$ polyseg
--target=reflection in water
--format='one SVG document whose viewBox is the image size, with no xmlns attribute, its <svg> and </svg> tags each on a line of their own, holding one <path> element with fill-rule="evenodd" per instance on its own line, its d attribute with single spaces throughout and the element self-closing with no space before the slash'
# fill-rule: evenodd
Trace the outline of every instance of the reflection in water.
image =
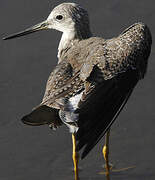
<svg viewBox="0 0 155 180">
<path fill-rule="evenodd" d="M 110 168 L 108 172 L 106 168 L 105 167 L 105 171 L 100 172 L 99 174 L 104 175 L 106 176 L 106 180 L 110 180 L 110 175 L 118 173 L 120 176 L 121 172 L 123 172 L 134 168 L 137 166 L 132 166 L 124 168 L 117 169 L 113 169 L 113 166 L 110 166 Z"/>
</svg>

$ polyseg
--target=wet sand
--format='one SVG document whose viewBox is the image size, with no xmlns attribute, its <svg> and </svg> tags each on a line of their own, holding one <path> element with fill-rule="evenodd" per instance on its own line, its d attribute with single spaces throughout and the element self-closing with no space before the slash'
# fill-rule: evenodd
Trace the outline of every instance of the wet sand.
<svg viewBox="0 0 155 180">
<path fill-rule="evenodd" d="M 38 105 L 43 97 L 46 81 L 50 73 L 56 64 L 57 60 L 56 58 L 58 42 L 62 34 L 55 31 L 44 31 L 20 38 L 8 41 L 4 41 L 0 40 L 0 119 L 0 180 L 73 180 L 72 163 L 72 146 L 71 137 L 66 127 L 62 127 L 56 131 L 49 130 L 48 126 L 36 127 L 26 126 L 20 122 L 20 118 L 31 110 L 34 106 Z M 153 43 L 152 51 L 149 61 L 148 71 L 147 75 L 143 81 L 139 82 L 126 106 L 112 127 L 111 136 L 111 162 L 118 168 L 132 166 L 136 167 L 124 172 L 111 174 L 111 179 L 118 180 L 155 180 L 155 169 L 154 165 L 155 161 L 155 101 L 155 47 Z M 145 22 L 150 28 L 153 35 L 153 42 L 154 42 L 155 25 L 154 21 L 155 17 L 155 0 L 136 0 L 128 0 L 90 1 L 77 1 L 82 4 L 89 11 L 92 30 L 95 36 L 101 36 L 105 38 L 110 38 L 117 35 L 128 26 L 139 21 Z M 8 0 L 0 0 L 0 37 L 12 33 L 20 31 L 45 19 L 48 15 L 51 8 L 63 1 L 19 0 L 10 1 Z M 106 179 L 103 175 L 97 174 L 102 170 L 103 158 L 101 152 L 104 139 L 99 143 L 84 160 L 80 161 L 80 166 L 82 169 L 80 173 L 81 180 L 99 180 Z"/>
</svg>

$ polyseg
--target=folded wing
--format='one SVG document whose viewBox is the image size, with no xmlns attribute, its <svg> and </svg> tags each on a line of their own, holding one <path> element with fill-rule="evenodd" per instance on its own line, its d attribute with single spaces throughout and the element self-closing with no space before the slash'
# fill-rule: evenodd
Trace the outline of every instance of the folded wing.
<svg viewBox="0 0 155 180">
<path fill-rule="evenodd" d="M 98 63 L 94 67 L 90 75 L 87 79 L 91 84 L 95 84 L 95 88 L 88 93 L 84 93 L 83 97 L 79 103 L 79 109 L 76 111 L 80 114 L 78 123 L 79 129 L 76 135 L 76 138 L 78 142 L 77 147 L 78 152 L 83 148 L 82 157 L 80 158 L 84 158 L 97 143 L 104 135 L 110 127 L 115 120 L 126 103 L 138 81 L 143 78 L 146 72 L 147 68 L 147 64 L 151 49 L 152 38 L 149 30 L 147 26 L 142 23 L 136 23 L 125 30 L 122 34 L 115 38 L 105 41 L 103 48 L 103 54 L 104 58 L 98 58 Z M 103 78 L 98 83 L 98 76 L 96 75 L 103 73 Z M 104 60 L 104 66 L 100 66 L 102 60 Z"/>
</svg>

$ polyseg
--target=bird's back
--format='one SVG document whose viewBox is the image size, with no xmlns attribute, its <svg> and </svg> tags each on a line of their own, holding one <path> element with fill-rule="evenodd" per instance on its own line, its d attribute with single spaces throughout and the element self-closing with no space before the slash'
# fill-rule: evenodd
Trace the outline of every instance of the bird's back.
<svg viewBox="0 0 155 180">
<path fill-rule="evenodd" d="M 106 40 L 102 38 L 94 37 L 82 40 L 74 40 L 61 52 L 60 57 L 61 61 L 60 62 L 53 71 L 48 79 L 45 94 L 42 103 L 40 104 L 40 108 L 42 116 L 47 113 L 57 117 L 60 108 L 63 115 L 63 119 L 55 121 L 54 119 L 49 118 L 49 121 L 44 123 L 45 120 L 41 121 L 42 124 L 48 123 L 49 124 L 54 124 L 54 127 L 61 124 L 64 119 L 65 122 L 67 112 L 70 107 L 70 98 L 74 99 L 75 96 L 82 92 L 82 98 L 76 102 L 77 110 L 74 109 L 75 113 L 77 113 L 79 118 L 76 117 L 76 123 L 78 126 L 78 130 L 76 134 L 76 138 L 78 142 L 77 151 L 84 147 L 82 157 L 85 157 L 89 152 L 102 137 L 114 121 L 126 103 L 134 88 L 138 81 L 143 78 L 146 72 L 148 59 L 151 49 L 151 45 L 152 41 L 150 32 L 147 26 L 142 23 L 136 23 L 128 28 L 118 36 L 114 38 Z M 33 121 L 36 125 L 38 122 L 37 117 L 38 111 L 34 111 L 23 119 L 25 123 L 29 122 L 29 125 Z M 47 107 L 58 109 L 57 111 L 49 111 Z M 89 84 L 87 88 L 85 84 Z M 70 113 L 74 113 L 73 110 Z M 73 117 L 71 114 L 69 117 Z"/>
<path fill-rule="evenodd" d="M 76 111 L 80 114 L 78 123 L 80 128 L 77 133 L 76 137 L 78 141 L 77 150 L 84 148 L 82 155 L 83 159 L 102 137 L 110 127 L 117 117 L 126 103 L 138 81 L 143 78 L 146 72 L 147 68 L 148 58 L 150 54 L 152 41 L 150 32 L 147 26 L 141 23 L 136 23 L 127 29 L 117 37 L 115 38 L 104 41 L 103 47 L 98 49 L 98 51 L 96 54 L 95 60 L 99 59 L 97 63 L 94 67 L 93 65 L 92 71 L 88 79 L 91 83 L 96 82 L 96 87 L 89 94 L 85 93 L 85 97 L 79 103 L 79 110 Z M 87 73 L 88 68 L 85 68 L 85 73 L 83 70 L 83 74 Z M 97 74 L 103 74 L 103 78 L 101 81 L 101 75 Z M 94 58 L 95 53 L 91 56 Z M 89 64 L 84 65 L 89 67 Z M 100 81 L 96 80 L 100 78 Z M 98 59 L 98 55 L 100 55 Z"/>
<path fill-rule="evenodd" d="M 152 41 L 151 34 L 148 27 L 142 23 L 135 23 L 124 31 L 118 36 L 111 39 L 106 40 L 102 38 L 97 37 L 93 37 L 83 40 L 79 40 L 81 41 L 76 40 L 66 49 L 65 49 L 61 55 L 61 59 L 65 60 L 77 71 L 81 70 L 80 75 L 83 80 L 87 78 L 92 70 L 92 68 L 96 65 L 103 71 L 104 79 L 109 79 L 113 77 L 119 73 L 126 71 L 129 67 L 135 69 L 139 71 L 140 78 L 143 78 L 146 72 L 147 66 L 148 57 L 150 53 Z"/>
</svg>

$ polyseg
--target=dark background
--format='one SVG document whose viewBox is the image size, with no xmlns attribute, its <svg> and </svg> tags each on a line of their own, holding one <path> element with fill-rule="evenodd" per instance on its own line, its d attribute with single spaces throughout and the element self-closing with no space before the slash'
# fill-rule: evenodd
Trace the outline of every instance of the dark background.
<svg viewBox="0 0 155 180">
<path fill-rule="evenodd" d="M 0 40 L 0 180 L 49 180 L 53 179 L 60 180 L 73 180 L 72 163 L 72 146 L 71 137 L 66 127 L 62 127 L 55 132 L 51 131 L 48 126 L 36 127 L 26 126 L 20 122 L 20 118 L 34 107 L 40 103 L 43 96 L 47 78 L 57 62 L 57 47 L 62 33 L 50 30 L 37 33 L 24 37 L 8 41 L 4 41 Z M 155 115 L 155 99 L 154 95 L 155 89 L 155 47 L 153 43 L 151 55 L 149 59 L 148 73 L 144 80 L 139 82 L 126 106 L 113 126 L 111 136 L 111 161 L 117 168 L 121 167 L 136 166 L 136 167 L 127 171 L 113 174 L 111 179 L 117 180 L 154 180 L 155 178 Z M 139 21 L 145 22 L 149 26 L 152 33 L 154 42 L 155 25 L 154 21 L 155 17 L 155 0 L 108 0 L 85 1 L 80 0 L 75 1 L 83 5 L 89 12 L 92 32 L 97 36 L 101 36 L 105 38 L 110 38 L 117 35 L 128 26 Z M 20 31 L 45 19 L 48 15 L 54 6 L 59 4 L 63 1 L 49 0 L 0 0 L 0 39 L 4 36 L 8 34 Z M 102 170 L 103 158 L 101 152 L 104 141 L 103 138 L 98 145 L 93 149 L 85 160 L 79 162 L 82 169 L 80 173 L 81 180 L 100 180 L 106 178 L 102 175 L 97 174 Z"/>
</svg>

